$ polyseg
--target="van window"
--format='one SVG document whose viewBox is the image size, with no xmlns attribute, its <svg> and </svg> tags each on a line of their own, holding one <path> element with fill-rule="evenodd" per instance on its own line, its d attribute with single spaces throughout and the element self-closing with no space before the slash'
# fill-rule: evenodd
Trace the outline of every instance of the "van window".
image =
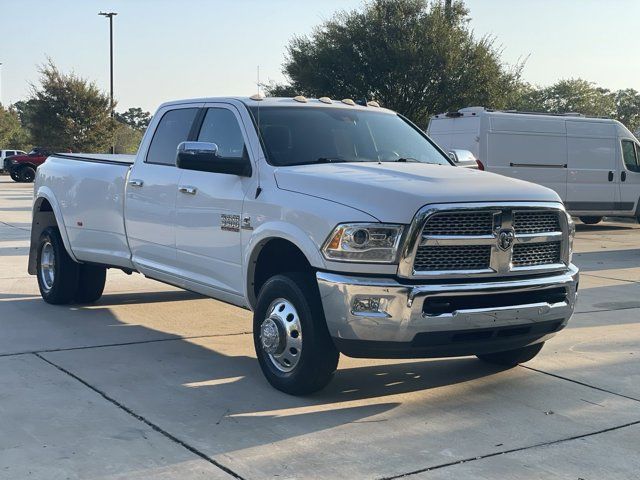
<svg viewBox="0 0 640 480">
<path fill-rule="evenodd" d="M 628 140 L 622 140 L 622 147 L 623 157 L 625 165 L 628 170 L 636 172 L 640 171 L 640 165 L 638 162 L 637 153 L 636 149 L 635 142 Z"/>
<path fill-rule="evenodd" d="M 241 129 L 235 116 L 230 110 L 223 108 L 209 108 L 205 117 L 198 137 L 198 141 L 215 143 L 218 147 L 218 155 L 224 158 L 243 158 L 245 144 Z"/>
<path fill-rule="evenodd" d="M 161 119 L 156 129 L 147 154 L 146 162 L 152 164 L 171 165 L 175 165 L 177 153 L 177 146 L 182 142 L 187 140 L 194 120 L 198 110 L 197 108 L 185 108 L 167 111 Z"/>
</svg>

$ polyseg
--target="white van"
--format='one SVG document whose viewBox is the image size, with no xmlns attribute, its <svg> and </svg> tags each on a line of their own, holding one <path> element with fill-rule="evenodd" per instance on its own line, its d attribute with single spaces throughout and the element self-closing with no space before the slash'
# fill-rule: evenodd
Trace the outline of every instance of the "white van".
<svg viewBox="0 0 640 480">
<path fill-rule="evenodd" d="M 427 134 L 444 150 L 463 149 L 471 151 L 479 160 L 486 170 L 540 184 L 553 189 L 559 194 L 569 211 L 586 223 L 597 223 L 606 215 L 613 216 L 638 217 L 640 213 L 640 144 L 634 135 L 617 120 L 585 117 L 578 114 L 557 115 L 490 110 L 482 107 L 471 107 L 431 117 Z"/>
</svg>

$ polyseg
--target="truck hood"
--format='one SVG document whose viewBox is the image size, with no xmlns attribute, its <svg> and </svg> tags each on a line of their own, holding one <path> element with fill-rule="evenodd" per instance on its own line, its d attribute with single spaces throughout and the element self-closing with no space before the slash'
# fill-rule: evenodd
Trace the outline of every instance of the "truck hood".
<svg viewBox="0 0 640 480">
<path fill-rule="evenodd" d="M 487 172 L 451 166 L 419 163 L 367 163 L 312 164 L 277 168 L 275 172 L 276 183 L 280 189 L 286 190 L 321 198 L 349 206 L 368 213 L 382 222 L 399 223 L 409 223 L 419 208 L 427 204 L 442 203 L 487 202 L 560 202 L 560 198 L 554 191 L 539 185 Z"/>
</svg>

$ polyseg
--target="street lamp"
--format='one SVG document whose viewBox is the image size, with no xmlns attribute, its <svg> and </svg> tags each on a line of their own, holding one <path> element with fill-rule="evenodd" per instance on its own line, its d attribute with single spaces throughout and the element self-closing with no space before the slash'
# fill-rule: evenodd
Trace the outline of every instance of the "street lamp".
<svg viewBox="0 0 640 480">
<path fill-rule="evenodd" d="M 104 17 L 109 18 L 110 42 L 110 107 L 111 117 L 114 118 L 114 108 L 113 85 L 113 17 L 118 14 L 115 12 L 99 12 L 99 15 Z M 112 145 L 112 153 L 114 153 L 115 149 L 114 145 Z"/>
</svg>

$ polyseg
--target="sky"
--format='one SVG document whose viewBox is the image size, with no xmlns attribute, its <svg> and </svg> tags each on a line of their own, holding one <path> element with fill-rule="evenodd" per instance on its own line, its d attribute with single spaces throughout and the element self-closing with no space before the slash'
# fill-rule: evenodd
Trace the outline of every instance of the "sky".
<svg viewBox="0 0 640 480">
<path fill-rule="evenodd" d="M 114 89 L 119 111 L 138 106 L 150 111 L 166 100 L 205 96 L 250 95 L 256 92 L 257 66 L 261 82 L 283 81 L 282 68 L 286 46 L 292 36 L 309 34 L 315 26 L 330 18 L 336 11 L 361 7 L 362 0 L 0 0 L 0 17 L 3 28 L 0 37 L 0 102 L 7 105 L 29 96 L 29 85 L 38 79 L 38 68 L 49 56 L 59 68 L 91 80 L 107 92 L 109 88 L 109 42 L 108 19 L 98 16 L 100 10 L 119 12 L 114 19 Z M 538 85 L 548 85 L 562 78 L 582 77 L 609 89 L 632 88 L 640 90 L 639 36 L 635 21 L 640 15 L 640 0 L 467 0 L 473 30 L 478 37 L 491 35 L 503 51 L 503 61 L 511 64 L 527 58 L 523 74 L 525 80 Z"/>
</svg>

